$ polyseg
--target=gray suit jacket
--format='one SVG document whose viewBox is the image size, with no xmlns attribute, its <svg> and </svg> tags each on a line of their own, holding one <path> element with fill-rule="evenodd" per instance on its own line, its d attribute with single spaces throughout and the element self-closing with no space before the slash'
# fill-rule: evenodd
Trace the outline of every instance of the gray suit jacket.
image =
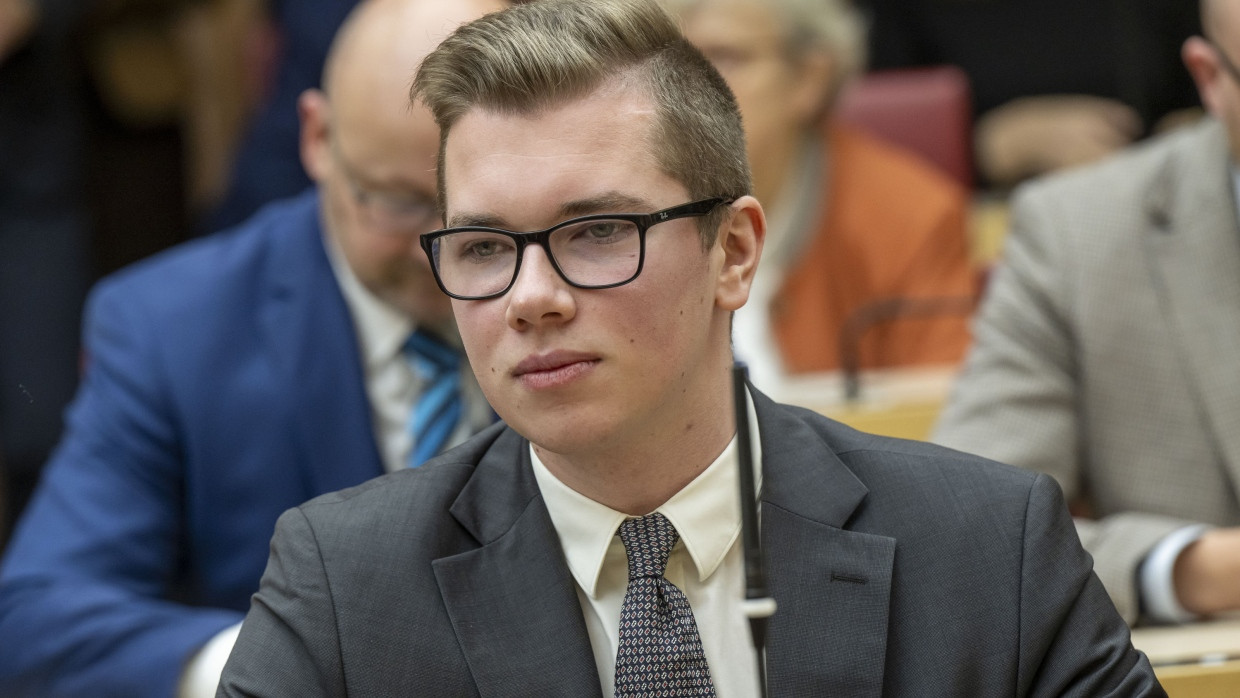
<svg viewBox="0 0 1240 698">
<path fill-rule="evenodd" d="M 1138 619 L 1137 567 L 1151 547 L 1166 534 L 1188 522 L 1240 525 L 1240 242 L 1223 128 L 1212 120 L 1096 165 L 1031 184 L 1016 193 L 1003 263 L 994 276 L 974 328 L 975 344 L 933 437 L 940 443 L 1053 475 L 1071 499 L 1081 499 L 1093 520 L 1079 522 L 1083 542 L 1095 559 L 1095 568 L 1124 617 Z"/>
<path fill-rule="evenodd" d="M 1051 479 L 925 444 L 874 437 L 755 394 L 763 451 L 762 532 L 772 593 L 780 605 L 770 627 L 768 650 L 771 696 L 1110 696 L 1163 695 L 1145 658 L 1131 648 L 1127 628 L 1105 595 L 1076 536 L 1058 489 Z M 317 499 L 285 514 L 276 529 L 269 566 L 224 673 L 220 696 L 598 696 L 601 688 L 575 586 L 530 467 L 527 441 L 500 424 L 430 464 Z"/>
</svg>

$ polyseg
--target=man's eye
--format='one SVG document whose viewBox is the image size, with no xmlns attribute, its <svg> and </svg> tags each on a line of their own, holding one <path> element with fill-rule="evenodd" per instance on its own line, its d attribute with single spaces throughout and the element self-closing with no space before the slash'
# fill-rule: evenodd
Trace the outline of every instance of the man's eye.
<svg viewBox="0 0 1240 698">
<path fill-rule="evenodd" d="M 577 229 L 571 237 L 572 241 L 588 244 L 611 244 L 625 240 L 636 233 L 636 227 L 626 221 L 603 220 L 590 222 Z"/>
<path fill-rule="evenodd" d="M 510 242 L 496 238 L 484 238 L 466 242 L 461 247 L 461 257 L 475 261 L 486 261 L 511 250 L 512 246 Z"/>
<path fill-rule="evenodd" d="M 621 225 L 616 222 L 607 221 L 596 223 L 588 227 L 585 232 L 589 237 L 597 239 L 604 239 L 613 237 L 619 233 Z"/>
</svg>

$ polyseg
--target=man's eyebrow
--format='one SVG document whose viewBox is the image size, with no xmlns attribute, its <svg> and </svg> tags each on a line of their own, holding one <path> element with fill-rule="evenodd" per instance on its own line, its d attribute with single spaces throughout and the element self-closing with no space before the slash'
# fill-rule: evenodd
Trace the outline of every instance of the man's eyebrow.
<svg viewBox="0 0 1240 698">
<path fill-rule="evenodd" d="M 607 192 L 597 196 L 567 202 L 559 207 L 557 222 L 580 216 L 607 213 L 646 213 L 654 211 L 654 204 L 644 199 L 618 192 Z M 447 222 L 448 227 L 488 227 L 504 229 L 510 229 L 502 215 L 491 213 L 482 213 L 462 212 L 453 215 Z"/>
<path fill-rule="evenodd" d="M 503 218 L 497 215 L 480 213 L 459 213 L 454 215 L 446 220 L 446 227 L 450 228 L 465 227 L 481 227 L 504 228 Z"/>
<path fill-rule="evenodd" d="M 568 218 L 599 213 L 645 213 L 652 212 L 654 206 L 646 200 L 617 192 L 608 192 L 599 196 L 570 202 L 562 205 L 559 213 L 564 218 Z"/>
</svg>

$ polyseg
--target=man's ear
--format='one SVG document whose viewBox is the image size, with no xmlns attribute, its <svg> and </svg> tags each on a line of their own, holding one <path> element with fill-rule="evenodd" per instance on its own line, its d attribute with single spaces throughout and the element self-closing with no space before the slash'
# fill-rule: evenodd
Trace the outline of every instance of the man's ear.
<svg viewBox="0 0 1240 698">
<path fill-rule="evenodd" d="M 752 196 L 743 196 L 730 205 L 731 210 L 721 227 L 716 245 L 722 251 L 723 261 L 716 288 L 716 306 L 728 311 L 735 311 L 745 304 L 748 298 L 754 274 L 760 259 L 766 233 L 765 215 L 759 202 Z"/>
<path fill-rule="evenodd" d="M 1198 35 L 1187 39 L 1182 46 L 1181 57 L 1196 85 L 1202 102 L 1206 110 L 1217 117 L 1221 110 L 1218 93 L 1220 78 L 1225 78 L 1215 48 L 1206 40 Z"/>
<path fill-rule="evenodd" d="M 300 134 L 299 147 L 301 160 L 306 171 L 312 180 L 321 183 L 326 180 L 332 169 L 333 161 L 330 148 L 331 109 L 326 94 L 317 89 L 307 89 L 299 96 L 297 106 L 300 123 Z"/>
</svg>

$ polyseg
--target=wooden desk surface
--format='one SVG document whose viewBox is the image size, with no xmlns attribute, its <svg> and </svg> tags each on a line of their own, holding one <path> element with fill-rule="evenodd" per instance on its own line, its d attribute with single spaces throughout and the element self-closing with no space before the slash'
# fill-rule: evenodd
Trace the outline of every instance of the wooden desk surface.
<svg viewBox="0 0 1240 698">
<path fill-rule="evenodd" d="M 1240 615 L 1218 620 L 1180 626 L 1137 628 L 1132 633 L 1133 645 L 1147 654 L 1160 680 L 1171 698 L 1235 698 L 1240 695 Z"/>
<path fill-rule="evenodd" d="M 768 393 L 776 400 L 809 408 L 863 431 L 923 441 L 928 438 L 957 372 L 957 366 L 947 366 L 909 368 L 862 372 L 860 376 L 860 396 L 852 402 L 845 398 L 845 381 L 839 372 L 800 375 Z"/>
</svg>

